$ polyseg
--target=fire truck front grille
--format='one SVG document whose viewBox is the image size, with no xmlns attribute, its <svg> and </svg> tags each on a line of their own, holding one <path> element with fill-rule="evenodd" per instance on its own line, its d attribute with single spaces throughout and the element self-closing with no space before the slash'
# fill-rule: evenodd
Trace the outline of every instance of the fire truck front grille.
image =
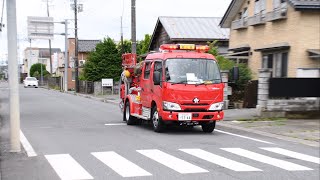
<svg viewBox="0 0 320 180">
<path fill-rule="evenodd" d="M 206 109 L 198 108 L 191 108 L 193 109 L 189 108 L 187 109 L 182 110 L 185 112 L 207 112 L 207 110 Z"/>
<path fill-rule="evenodd" d="M 197 104 L 189 103 L 184 103 L 181 105 L 192 106 L 206 106 L 210 104 L 207 103 L 201 103 Z"/>
</svg>

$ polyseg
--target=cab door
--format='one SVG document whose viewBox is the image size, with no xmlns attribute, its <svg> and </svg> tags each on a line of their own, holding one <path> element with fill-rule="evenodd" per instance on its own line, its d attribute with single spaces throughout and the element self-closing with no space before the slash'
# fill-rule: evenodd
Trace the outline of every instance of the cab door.
<svg viewBox="0 0 320 180">
<path fill-rule="evenodd" d="M 147 59 L 144 63 L 143 71 L 141 79 L 141 102 L 143 107 L 151 108 L 151 99 L 150 95 L 152 82 L 150 72 L 151 74 L 152 61 L 148 61 Z"/>
<path fill-rule="evenodd" d="M 152 88 L 151 87 L 150 92 L 152 95 L 152 99 L 158 104 L 162 102 L 162 89 L 163 73 L 163 61 L 161 60 L 155 60 L 153 64 L 152 73 L 151 72 L 152 86 L 151 84 Z M 159 72 L 160 74 L 160 81 L 161 79 L 160 85 L 154 85 L 153 78 L 154 72 Z"/>
</svg>

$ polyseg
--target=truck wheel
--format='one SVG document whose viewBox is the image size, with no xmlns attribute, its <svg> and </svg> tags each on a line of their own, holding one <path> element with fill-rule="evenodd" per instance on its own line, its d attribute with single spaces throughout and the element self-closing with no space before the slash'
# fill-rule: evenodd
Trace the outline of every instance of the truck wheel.
<svg viewBox="0 0 320 180">
<path fill-rule="evenodd" d="M 152 114 L 151 118 L 154 131 L 160 133 L 158 132 L 162 132 L 164 129 L 164 124 L 160 117 L 159 116 L 156 105 L 155 108 L 154 106 L 152 110 Z"/>
<path fill-rule="evenodd" d="M 127 122 L 127 125 L 133 125 L 135 122 L 136 118 L 132 116 L 131 117 L 130 110 L 130 103 L 128 102 L 126 102 L 125 107 L 123 114 L 123 120 Z"/>
<path fill-rule="evenodd" d="M 203 132 L 210 133 L 212 133 L 215 128 L 216 121 L 214 121 L 211 123 L 202 124 L 202 128 Z"/>
</svg>

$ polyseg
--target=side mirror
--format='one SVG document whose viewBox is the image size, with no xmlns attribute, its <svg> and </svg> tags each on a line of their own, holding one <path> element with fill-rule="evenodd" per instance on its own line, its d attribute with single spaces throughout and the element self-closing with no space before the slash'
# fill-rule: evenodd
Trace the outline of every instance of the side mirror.
<svg viewBox="0 0 320 180">
<path fill-rule="evenodd" d="M 235 66 L 236 67 L 233 67 L 232 71 L 233 77 L 234 82 L 235 80 L 239 80 L 239 67 Z"/>
<path fill-rule="evenodd" d="M 161 80 L 160 73 L 161 72 L 155 71 L 153 75 L 153 79 L 154 85 L 160 85 Z"/>
</svg>

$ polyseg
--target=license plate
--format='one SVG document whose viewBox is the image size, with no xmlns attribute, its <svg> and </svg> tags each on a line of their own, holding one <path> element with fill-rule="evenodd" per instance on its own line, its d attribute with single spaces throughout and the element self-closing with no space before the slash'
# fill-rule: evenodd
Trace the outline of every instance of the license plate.
<svg viewBox="0 0 320 180">
<path fill-rule="evenodd" d="M 178 120 L 183 121 L 188 121 L 192 120 L 192 113 L 179 113 L 178 116 Z"/>
</svg>

